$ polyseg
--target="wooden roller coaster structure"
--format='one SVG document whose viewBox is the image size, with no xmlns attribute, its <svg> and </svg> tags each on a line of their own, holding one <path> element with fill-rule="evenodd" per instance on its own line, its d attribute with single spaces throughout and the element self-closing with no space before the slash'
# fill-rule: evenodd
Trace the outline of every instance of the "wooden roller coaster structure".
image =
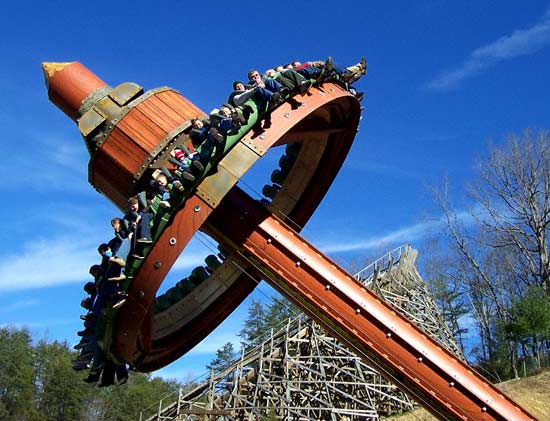
<svg viewBox="0 0 550 421">
<path fill-rule="evenodd" d="M 469 367 L 420 331 L 299 235 L 297 227 L 303 227 L 322 200 L 344 161 L 356 134 L 360 117 L 360 105 L 356 98 L 338 84 L 325 83 L 296 98 L 303 103 L 297 108 L 287 101 L 271 112 L 272 126 L 259 130 L 259 109 L 239 133 L 219 147 L 215 161 L 195 184 L 177 209 L 155 235 L 154 242 L 126 285 L 128 300 L 115 314 L 112 328 L 104 345 L 113 359 L 126 362 L 142 372 L 156 370 L 177 359 L 203 339 L 231 313 L 254 288 L 259 280 L 265 280 L 438 418 L 453 420 L 525 420 L 534 418 Z M 65 63 L 42 63 L 50 100 L 76 121 L 90 153 L 89 182 L 121 209 L 125 209 L 127 199 L 142 189 L 152 170 L 165 164 L 173 147 L 185 141 L 190 119 L 205 114 L 179 93 L 169 88 L 160 88 L 145 92 L 135 83 L 123 83 L 113 89 L 78 62 Z M 156 293 L 175 261 L 198 230 L 210 236 L 228 251 L 228 258 L 197 288 L 162 313 L 154 313 Z M 292 166 L 269 206 L 253 198 L 236 186 L 239 180 L 270 148 L 288 144 L 300 145 Z"/>
</svg>

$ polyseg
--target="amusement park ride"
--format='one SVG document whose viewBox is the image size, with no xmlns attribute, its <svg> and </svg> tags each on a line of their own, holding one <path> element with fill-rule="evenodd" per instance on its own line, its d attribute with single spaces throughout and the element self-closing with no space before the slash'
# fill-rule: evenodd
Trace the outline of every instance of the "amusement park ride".
<svg viewBox="0 0 550 421">
<path fill-rule="evenodd" d="M 377 297 L 298 234 L 318 206 L 341 167 L 357 132 L 361 110 L 358 100 L 339 84 L 326 82 L 294 97 L 303 104 L 297 108 L 287 101 L 271 111 L 271 126 L 261 128 L 260 120 L 263 111 L 251 102 L 254 112 L 236 134 L 229 136 L 217 146 L 201 177 L 187 184 L 184 192 L 174 192 L 177 206 L 162 210 L 154 200 L 153 243 L 146 248 L 144 260 L 127 258 L 123 286 L 127 294 L 126 303 L 118 309 L 107 308 L 103 310 L 104 326 L 99 342 L 111 360 L 130 364 L 135 370 L 147 372 L 158 369 L 177 359 L 201 341 L 249 295 L 260 280 L 265 280 L 386 377 L 441 420 L 525 420 L 534 418 L 459 359 L 443 348 Z M 170 168 L 170 152 L 179 144 L 194 148 L 188 136 L 191 119 L 205 114 L 179 93 L 167 87 L 144 91 L 138 84 L 128 82 L 112 88 L 78 62 L 65 63 L 42 63 L 50 100 L 77 123 L 90 154 L 89 182 L 123 211 L 127 200 L 146 188 L 154 170 L 165 166 Z M 208 265 L 208 272 L 192 290 L 183 293 L 159 311 L 157 291 L 173 264 L 198 230 L 218 242 L 224 260 Z M 276 147 L 284 151 L 282 170 L 272 177 L 274 195 L 269 203 L 254 199 L 237 186 L 238 181 L 269 149 Z"/>
</svg>

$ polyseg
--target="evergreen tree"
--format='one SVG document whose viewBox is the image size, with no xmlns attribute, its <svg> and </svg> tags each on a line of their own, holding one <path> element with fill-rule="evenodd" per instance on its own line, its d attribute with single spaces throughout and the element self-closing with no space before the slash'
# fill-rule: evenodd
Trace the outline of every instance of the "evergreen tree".
<svg viewBox="0 0 550 421">
<path fill-rule="evenodd" d="M 467 328 L 461 327 L 460 319 L 469 314 L 470 310 L 463 297 L 465 295 L 459 289 L 457 284 L 447 282 L 444 275 L 440 274 L 429 281 L 430 290 L 434 297 L 434 299 L 441 312 L 443 318 L 449 327 L 460 349 L 464 352 L 463 336 L 468 332 Z"/>
<path fill-rule="evenodd" d="M 287 324 L 289 319 L 293 319 L 302 313 L 300 310 L 289 302 L 286 298 L 279 296 L 271 296 L 272 301 L 268 306 L 266 314 L 264 329 L 266 334 L 272 330 L 275 332 L 281 329 Z"/>
<path fill-rule="evenodd" d="M 85 397 L 92 392 L 89 386 L 82 382 L 80 375 L 71 368 L 71 359 L 77 357 L 69 349 L 68 344 L 55 341 L 51 343 L 42 340 L 35 347 L 35 383 L 40 386 L 40 393 L 38 397 L 38 407 L 40 411 L 49 420 L 65 420 L 78 419 L 83 411 Z"/>
<path fill-rule="evenodd" d="M 248 348 L 258 345 L 262 340 L 266 339 L 272 330 L 276 331 L 284 327 L 288 320 L 296 317 L 301 314 L 300 310 L 294 306 L 286 299 L 280 296 L 272 296 L 271 301 L 267 306 L 258 300 L 253 300 L 248 309 L 248 316 L 244 323 L 244 325 L 239 334 L 242 339 L 241 344 Z"/>
<path fill-rule="evenodd" d="M 129 421 L 139 419 L 140 412 L 150 407 L 154 408 L 154 413 L 158 408 L 158 404 L 160 400 L 177 391 L 180 385 L 174 381 L 166 381 L 160 378 L 141 373 L 130 373 L 129 381 L 126 385 L 120 386 L 113 386 L 97 391 L 101 399 L 96 405 L 101 408 L 103 414 L 98 418 L 107 421 Z"/>
<path fill-rule="evenodd" d="M 236 359 L 237 355 L 231 342 L 227 342 L 223 347 L 217 350 L 216 356 L 207 366 L 208 370 L 213 370 L 216 375 L 221 372 L 230 365 Z"/>
<path fill-rule="evenodd" d="M 32 418 L 34 410 L 35 388 L 33 380 L 33 354 L 30 335 L 27 329 L 17 330 L 10 328 L 0 328 L 0 414 L 2 419 L 23 420 Z"/>
<path fill-rule="evenodd" d="M 241 344 L 246 347 L 254 346 L 263 336 L 266 331 L 266 310 L 263 304 L 257 300 L 253 300 L 248 309 L 248 316 L 244 323 L 243 327 L 237 336 L 242 337 Z"/>
<path fill-rule="evenodd" d="M 510 312 L 511 314 L 510 319 L 504 326 L 505 331 L 511 339 L 517 341 L 521 344 L 523 356 L 525 357 L 529 356 L 534 357 L 539 367 L 540 365 L 540 355 L 544 350 L 546 342 L 550 336 L 550 297 L 546 294 L 544 287 L 530 287 L 521 299 L 514 301 Z"/>
<path fill-rule="evenodd" d="M 0 419 L 21 421 L 68 420 L 99 420 L 128 421 L 138 419 L 141 411 L 153 405 L 156 411 L 159 400 L 176 391 L 180 385 L 174 381 L 166 381 L 139 373 L 131 373 L 128 383 L 123 386 L 115 386 L 102 389 L 82 382 L 83 374 L 72 369 L 71 360 L 76 357 L 76 353 L 71 352 L 67 343 L 54 341 L 53 344 L 41 339 L 34 347 L 27 329 L 0 328 Z"/>
</svg>

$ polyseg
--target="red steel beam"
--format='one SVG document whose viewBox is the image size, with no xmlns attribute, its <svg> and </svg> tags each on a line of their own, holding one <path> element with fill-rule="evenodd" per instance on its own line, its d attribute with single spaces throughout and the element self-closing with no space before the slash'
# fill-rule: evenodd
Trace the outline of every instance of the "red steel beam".
<svg viewBox="0 0 550 421">
<path fill-rule="evenodd" d="M 206 231 L 223 245 L 239 251 L 246 260 L 253 262 L 259 275 L 366 360 L 438 418 L 448 420 L 531 420 L 536 419 L 499 391 L 493 385 L 422 332 L 310 244 L 283 222 L 238 188 L 234 188 L 208 219 Z"/>
</svg>

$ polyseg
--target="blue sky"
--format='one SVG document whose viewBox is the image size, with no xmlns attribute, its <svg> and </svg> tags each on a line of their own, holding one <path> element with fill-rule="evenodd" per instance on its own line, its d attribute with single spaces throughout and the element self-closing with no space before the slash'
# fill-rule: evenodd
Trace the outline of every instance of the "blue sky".
<svg viewBox="0 0 550 421">
<path fill-rule="evenodd" d="M 424 219 L 432 207 L 425 187 L 448 175 L 458 197 L 464 181 L 471 176 L 475 159 L 484 153 L 488 140 L 500 141 L 506 133 L 547 126 L 550 64 L 550 2 L 456 2 L 419 0 L 414 2 L 314 2 L 253 3 L 176 1 L 88 2 L 51 1 L 42 3 L 28 1 L 6 2 L 2 5 L 0 56 L 0 123 L 3 130 L 0 158 L 0 188 L 6 204 L 0 211 L 0 325 L 28 326 L 36 336 L 78 342 L 80 304 L 89 266 L 97 261 L 96 245 L 111 237 L 109 220 L 120 213 L 87 183 L 87 153 L 75 124 L 49 102 L 40 65 L 42 61 L 80 61 L 111 86 L 130 80 L 150 89 L 166 85 L 178 90 L 206 112 L 224 102 L 234 79 L 242 79 L 250 68 L 265 69 L 294 60 L 317 60 L 332 55 L 338 63 L 350 66 L 366 55 L 370 71 L 356 86 L 366 92 L 361 128 L 345 164 L 327 196 L 303 232 L 306 237 L 339 262 L 359 261 L 409 241 L 422 252 L 422 240 L 438 223 Z M 183 379 L 198 376 L 217 349 L 230 339 L 234 341 L 247 308 L 246 303 L 199 347 L 160 373 L 165 376 Z M 183 256 L 165 284 L 176 282 L 209 251 L 199 240 Z M 275 168 L 277 156 L 267 157 L 256 170 L 267 172 Z M 261 284 L 253 297 L 265 300 L 271 293 L 268 286 Z"/>
</svg>

